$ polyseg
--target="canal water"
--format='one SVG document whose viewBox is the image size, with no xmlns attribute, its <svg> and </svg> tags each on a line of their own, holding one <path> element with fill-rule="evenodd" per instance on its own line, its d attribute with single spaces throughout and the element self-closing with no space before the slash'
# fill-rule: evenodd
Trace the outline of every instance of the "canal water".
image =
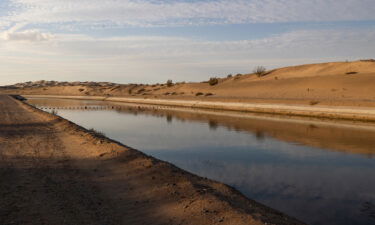
<svg viewBox="0 0 375 225">
<path fill-rule="evenodd" d="M 56 111 L 59 115 L 88 129 L 93 128 L 104 133 L 109 137 L 157 158 L 174 164 L 190 172 L 231 185 L 250 198 L 297 218 L 310 225 L 366 225 L 375 224 L 375 125 L 363 123 L 261 115 L 255 114 L 140 105 L 99 101 L 43 99 L 35 98 L 27 102 L 46 111 Z"/>
</svg>

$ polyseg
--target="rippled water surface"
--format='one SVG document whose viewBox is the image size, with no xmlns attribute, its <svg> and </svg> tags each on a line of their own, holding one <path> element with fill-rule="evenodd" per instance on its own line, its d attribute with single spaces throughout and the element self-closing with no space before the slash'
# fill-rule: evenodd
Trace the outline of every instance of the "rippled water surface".
<svg viewBox="0 0 375 225">
<path fill-rule="evenodd" d="M 168 161 L 184 169 L 199 175 L 223 182 L 236 188 L 250 198 L 295 217 L 311 225 L 355 225 L 364 225 L 375 224 L 375 125 L 321 120 L 273 117 L 240 113 L 226 113 L 214 111 L 142 106 L 120 103 L 111 103 L 100 101 L 42 99 L 30 99 L 29 102 L 47 111 L 55 109 L 59 115 L 87 128 L 92 128 L 104 132 L 107 136 L 162 160 Z"/>
</svg>

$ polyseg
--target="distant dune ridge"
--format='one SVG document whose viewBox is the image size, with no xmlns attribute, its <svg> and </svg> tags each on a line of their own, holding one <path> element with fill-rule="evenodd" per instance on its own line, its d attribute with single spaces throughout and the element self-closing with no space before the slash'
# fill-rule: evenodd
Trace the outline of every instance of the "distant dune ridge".
<svg viewBox="0 0 375 225">
<path fill-rule="evenodd" d="M 52 95 L 125 97 L 129 96 L 147 98 L 186 99 L 198 99 L 243 102 L 259 102 L 298 103 L 314 105 L 318 104 L 329 105 L 375 106 L 375 60 L 370 59 L 351 62 L 336 62 L 295 66 L 288 67 L 266 71 L 262 75 L 252 74 L 239 74 L 198 83 L 189 83 L 155 84 L 151 85 L 141 84 L 119 84 L 107 82 L 65 82 L 47 81 L 29 82 L 1 87 L 0 92 L 5 93 L 32 95 Z"/>
</svg>

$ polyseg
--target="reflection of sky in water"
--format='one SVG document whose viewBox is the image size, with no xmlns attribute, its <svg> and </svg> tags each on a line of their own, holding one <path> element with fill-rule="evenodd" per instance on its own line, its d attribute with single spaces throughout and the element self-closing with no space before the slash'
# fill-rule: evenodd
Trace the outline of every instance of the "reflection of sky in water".
<svg viewBox="0 0 375 225">
<path fill-rule="evenodd" d="M 168 161 L 182 168 L 205 177 L 221 181 L 235 187 L 249 197 L 294 216 L 310 224 L 375 224 L 374 212 L 375 196 L 375 159 L 367 158 L 362 155 L 334 152 L 319 149 L 280 141 L 269 137 L 264 137 L 246 132 L 231 131 L 220 126 L 216 127 L 208 123 L 185 121 L 152 115 L 119 113 L 115 111 L 81 111 L 59 110 L 59 115 L 71 120 L 87 128 L 94 128 L 103 132 L 108 136 L 163 160 Z"/>
</svg>

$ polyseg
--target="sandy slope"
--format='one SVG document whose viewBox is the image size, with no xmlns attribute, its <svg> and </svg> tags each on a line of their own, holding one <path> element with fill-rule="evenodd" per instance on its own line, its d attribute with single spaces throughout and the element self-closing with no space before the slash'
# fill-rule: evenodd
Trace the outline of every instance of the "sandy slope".
<svg viewBox="0 0 375 225">
<path fill-rule="evenodd" d="M 88 133 L 83 129 L 63 119 L 40 111 L 6 96 L 0 96 L 0 224 L 151 224 L 231 224 L 235 225 L 248 224 L 302 224 L 248 199 L 225 185 L 192 175 L 168 164 L 147 156 L 137 151 L 103 138 Z"/>
<path fill-rule="evenodd" d="M 129 96 L 146 98 L 187 99 L 205 99 L 209 100 L 213 99 L 217 101 L 264 102 L 275 101 L 279 103 L 306 104 L 310 104 L 312 100 L 321 105 L 375 106 L 375 61 L 357 61 L 355 62 L 340 62 L 316 64 L 298 66 L 282 68 L 270 71 L 265 76 L 259 77 L 253 74 L 234 76 L 227 78 L 221 78 L 217 85 L 211 86 L 207 82 L 195 83 L 180 83 L 169 87 L 165 84 L 145 85 L 92 86 L 67 86 L 37 87 L 14 90 L 8 90 L 0 89 L 0 92 L 7 93 L 30 94 L 65 95 L 98 96 Z M 195 96 L 202 92 L 202 96 Z M 207 94 L 213 94 L 210 96 L 204 96 Z"/>
</svg>

